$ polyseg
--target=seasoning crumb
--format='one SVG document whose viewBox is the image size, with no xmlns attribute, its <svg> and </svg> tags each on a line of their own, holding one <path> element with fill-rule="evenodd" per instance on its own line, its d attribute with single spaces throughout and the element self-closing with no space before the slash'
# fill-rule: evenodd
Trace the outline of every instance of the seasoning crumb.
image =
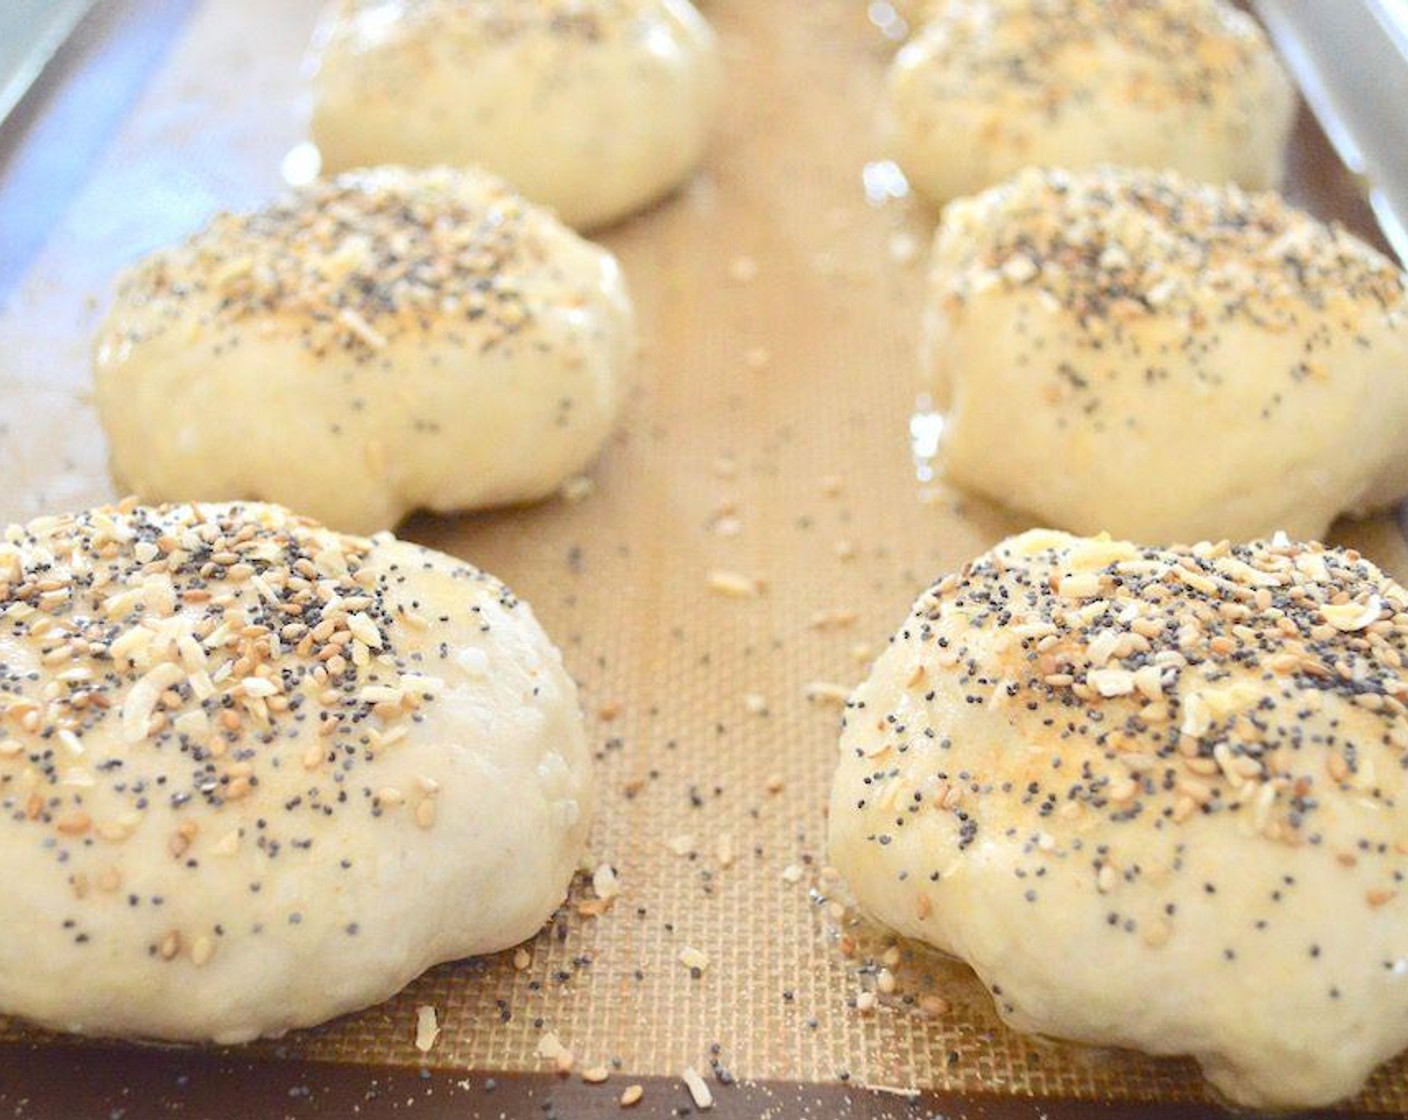
<svg viewBox="0 0 1408 1120">
<path fill-rule="evenodd" d="M 677 856 L 687 856 L 695 850 L 695 837 L 691 834 L 679 834 L 669 838 L 665 842 L 667 848 Z"/>
<path fill-rule="evenodd" d="M 785 782 L 781 774 L 774 772 L 765 777 L 764 786 L 767 793 L 775 795 L 781 792 L 785 787 Z"/>
<path fill-rule="evenodd" d="M 557 1035 L 552 1032 L 546 1032 L 540 1036 L 537 1047 L 538 1056 L 549 1059 L 553 1059 L 563 1050 L 563 1046 Z"/>
<path fill-rule="evenodd" d="M 802 880 L 804 873 L 801 867 L 792 863 L 783 869 L 781 876 L 784 882 L 790 885 L 794 885 L 798 883 Z"/>
<path fill-rule="evenodd" d="M 745 710 L 754 715 L 762 715 L 767 713 L 768 709 L 766 698 L 762 694 L 756 693 L 746 693 L 743 699 Z"/>
<path fill-rule="evenodd" d="M 626 1087 L 623 1091 L 620 1097 L 620 1106 L 623 1108 L 631 1108 L 637 1104 L 642 1100 L 644 1093 L 643 1087 L 639 1084 L 633 1084 Z"/>
<path fill-rule="evenodd" d="M 605 900 L 615 899 L 621 892 L 619 879 L 614 869 L 608 863 L 603 863 L 594 871 L 592 879 L 593 890 L 598 899 Z"/>
<path fill-rule="evenodd" d="M 530 968 L 533 958 L 531 952 L 527 949 L 523 947 L 519 947 L 515 952 L 513 958 L 513 965 L 516 971 L 525 971 Z"/>
<path fill-rule="evenodd" d="M 416 1048 L 422 1053 L 429 1053 L 437 1041 L 440 1031 L 436 1009 L 430 1005 L 420 1005 L 417 1009 L 417 1018 L 415 1042 Z"/>
<path fill-rule="evenodd" d="M 540 1039 L 537 1048 L 538 1056 L 553 1062 L 558 1073 L 565 1074 L 570 1073 L 575 1061 L 572 1051 L 563 1045 L 556 1035 L 551 1032 L 545 1032 Z"/>
<path fill-rule="evenodd" d="M 590 1084 L 600 1084 L 605 1082 L 609 1079 L 610 1071 L 608 1067 L 604 1065 L 596 1065 L 582 1072 L 581 1077 L 584 1082 Z"/>
<path fill-rule="evenodd" d="M 687 945 L 679 954 L 680 963 L 693 972 L 702 972 L 708 968 L 710 961 L 708 955 L 698 949 Z"/>
</svg>

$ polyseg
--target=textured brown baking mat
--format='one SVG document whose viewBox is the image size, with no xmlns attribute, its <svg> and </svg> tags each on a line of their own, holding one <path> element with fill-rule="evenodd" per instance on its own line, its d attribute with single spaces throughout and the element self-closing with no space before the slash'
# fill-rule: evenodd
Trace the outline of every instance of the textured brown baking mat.
<svg viewBox="0 0 1408 1120">
<path fill-rule="evenodd" d="M 860 679 L 920 588 L 1023 524 L 985 504 L 918 479 L 909 441 L 923 263 L 935 216 L 905 196 L 878 152 L 873 118 L 889 46 L 868 22 L 860 0 L 714 0 L 707 7 L 723 38 L 730 75 L 721 129 L 705 171 L 683 195 L 603 236 L 623 260 L 641 312 L 645 358 L 622 425 L 585 496 L 488 516 L 412 521 L 404 532 L 491 569 L 532 602 L 580 681 L 598 756 L 602 796 L 588 862 L 615 867 L 622 891 L 604 914 L 587 884 L 527 950 L 438 968 L 387 1005 L 224 1058 L 67 1047 L 0 1024 L 0 1108 L 24 1098 L 35 1116 L 71 1066 L 109 1086 L 193 1066 L 209 1081 L 258 1057 L 288 1062 L 284 1090 L 302 1085 L 310 1061 L 378 1068 L 411 1099 L 423 1065 L 437 1084 L 484 1086 L 485 1072 L 551 1074 L 565 1048 L 574 1058 L 570 1097 L 611 1103 L 635 1077 L 659 1110 L 688 1104 L 675 1079 L 688 1066 L 704 1072 L 726 1114 L 798 1113 L 763 1090 L 780 1082 L 818 1086 L 804 1111 L 832 1114 L 862 1085 L 958 1094 L 967 1115 L 1004 1115 L 1002 1098 L 1043 1101 L 1049 1115 L 1114 1115 L 1070 1101 L 1183 1105 L 1191 1116 L 1211 1102 L 1191 1063 L 1051 1045 L 1004 1030 L 981 987 L 961 967 L 883 940 L 836 903 L 824 872 L 824 807 L 836 748 L 837 696 Z M 9 519 L 110 497 L 100 435 L 85 400 L 87 342 L 111 272 L 137 253 L 192 228 L 216 205 L 245 205 L 278 188 L 281 160 L 300 140 L 300 55 L 315 13 L 312 0 L 210 0 L 196 8 L 0 313 L 0 512 Z M 1297 135 L 1290 193 L 1313 211 L 1375 236 L 1358 189 L 1307 116 Z M 1402 578 L 1408 556 L 1398 526 L 1381 519 L 1338 532 Z M 1408 1062 L 1381 1071 L 1354 1108 L 1364 1113 L 1408 1111 Z M 553 1082 L 505 1077 L 505 1095 L 473 1106 L 487 1115 L 536 1113 Z M 417 1007 L 434 1006 L 441 1032 L 429 1054 L 415 1048 Z M 710 583 L 718 572 L 742 578 L 756 593 L 730 596 Z M 611 1074 L 605 1086 L 582 1085 L 577 1075 L 601 1065 Z M 879 992 L 874 1011 L 855 1009 L 860 992 Z M 905 1111 L 904 1097 L 868 1098 Z"/>
</svg>

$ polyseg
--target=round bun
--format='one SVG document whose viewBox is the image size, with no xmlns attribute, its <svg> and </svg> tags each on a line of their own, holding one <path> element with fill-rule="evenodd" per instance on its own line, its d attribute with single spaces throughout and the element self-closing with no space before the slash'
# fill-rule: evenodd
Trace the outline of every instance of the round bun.
<svg viewBox="0 0 1408 1120">
<path fill-rule="evenodd" d="M 1256 21 L 1224 0 L 946 0 L 926 6 L 921 30 L 896 57 L 889 76 L 887 118 L 893 151 L 916 189 L 936 204 L 982 189 L 1032 164 L 1082 168 L 1108 163 L 1176 170 L 1195 178 L 1259 188 L 1278 185 L 1295 106 L 1294 93 Z"/>
<path fill-rule="evenodd" d="M 327 172 L 382 163 L 480 165 L 503 175 L 532 200 L 555 208 L 565 222 L 581 230 L 610 223 L 661 198 L 688 178 L 702 157 L 717 102 L 719 67 L 714 33 L 688 0 L 412 0 L 394 5 L 332 0 L 315 43 L 313 135 Z"/>
<path fill-rule="evenodd" d="M 830 814 L 830 854 L 864 908 L 890 927 L 969 961 L 989 988 L 1004 1019 L 1019 1029 L 1094 1043 L 1196 1057 L 1215 1086 L 1240 1105 L 1309 1108 L 1355 1092 L 1375 1066 L 1408 1044 L 1408 890 L 1408 777 L 1407 593 L 1356 553 L 1284 542 L 1158 550 L 1042 530 L 1010 539 L 927 591 L 848 705 Z"/>
<path fill-rule="evenodd" d="M 591 806 L 590 762 L 573 683 L 530 610 L 497 581 L 468 565 L 384 535 L 371 540 L 344 536 L 268 505 L 121 506 L 11 526 L 0 546 L 6 639 L 3 732 L 0 747 L 0 842 L 6 854 L 6 904 L 0 912 L 0 1010 L 59 1030 L 156 1039 L 234 1043 L 310 1025 L 389 997 L 431 964 L 508 947 L 532 935 L 559 905 L 580 858 Z"/>
<path fill-rule="evenodd" d="M 1038 522 L 1084 533 L 1107 531 L 1147 543 L 1257 537 L 1282 529 L 1302 539 L 1322 536 L 1335 515 L 1385 505 L 1407 492 L 1408 344 L 1403 275 L 1396 265 L 1340 229 L 1325 227 L 1270 195 L 1192 184 L 1169 174 L 1103 169 L 1079 174 L 1030 170 L 996 189 L 949 206 L 936 239 L 924 343 L 927 387 L 947 416 L 940 458 L 952 480 L 1036 516 Z"/>
<path fill-rule="evenodd" d="M 315 184 L 247 215 L 221 215 L 187 242 L 149 257 L 125 277 L 100 335 L 96 354 L 97 406 L 111 444 L 113 470 L 122 485 L 149 501 L 256 498 L 277 501 L 347 532 L 386 529 L 415 508 L 449 511 L 537 500 L 591 464 L 610 432 L 635 349 L 632 308 L 617 261 L 482 173 L 382 168 Z"/>
</svg>

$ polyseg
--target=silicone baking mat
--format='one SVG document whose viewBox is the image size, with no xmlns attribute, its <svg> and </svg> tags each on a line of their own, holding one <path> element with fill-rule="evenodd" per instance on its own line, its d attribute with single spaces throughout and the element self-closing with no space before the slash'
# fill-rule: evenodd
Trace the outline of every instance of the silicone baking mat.
<svg viewBox="0 0 1408 1120">
<path fill-rule="evenodd" d="M 1126 1102 L 1209 1102 L 1192 1064 L 1036 1042 L 1003 1029 L 981 987 L 962 967 L 886 939 L 849 913 L 825 869 L 823 812 L 833 765 L 840 697 L 860 679 L 919 589 L 1025 523 L 928 478 L 910 440 L 924 262 L 936 216 L 908 196 L 901 176 L 880 155 L 874 120 L 883 70 L 894 49 L 856 0 L 714 0 L 706 6 L 722 37 L 729 75 L 721 126 L 704 171 L 675 199 L 601 236 L 621 256 L 640 310 L 644 355 L 623 422 L 587 489 L 533 508 L 452 519 L 413 519 L 402 532 L 491 569 L 532 603 L 578 678 L 599 764 L 601 799 L 587 866 L 613 866 L 621 893 L 603 903 L 585 874 L 558 918 L 523 950 L 438 968 L 386 1005 L 237 1055 L 457 1071 L 554 1072 L 610 1074 L 600 1099 L 612 1101 L 633 1078 L 676 1078 L 687 1066 L 701 1071 L 722 1101 L 734 1079 Z M 110 498 L 101 436 L 86 400 L 88 346 L 114 270 L 140 252 L 194 228 L 216 207 L 250 205 L 305 168 L 301 58 L 316 9 L 308 0 L 211 0 L 198 6 L 154 2 L 128 6 L 175 29 L 146 82 L 0 310 L 0 513 L 10 519 Z M 1298 132 L 1290 191 L 1302 204 L 1373 234 L 1355 188 L 1308 117 Z M 1402 577 L 1408 553 L 1393 521 L 1343 525 L 1337 534 Z M 1356 1109 L 1408 1110 L 1408 1062 L 1381 1071 Z M 441 1032 L 427 1053 L 416 1047 L 418 1007 L 432 1006 Z M 0 1034 L 14 1048 L 34 1037 L 10 1023 Z M 25 1088 L 13 1073 L 0 1105 Z"/>
</svg>

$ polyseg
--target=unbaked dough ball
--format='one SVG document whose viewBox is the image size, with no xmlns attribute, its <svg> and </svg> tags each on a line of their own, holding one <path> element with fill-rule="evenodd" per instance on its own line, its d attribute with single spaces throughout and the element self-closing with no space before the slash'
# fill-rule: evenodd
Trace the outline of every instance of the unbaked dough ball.
<svg viewBox="0 0 1408 1120">
<path fill-rule="evenodd" d="M 944 0 L 926 5 L 922 29 L 895 58 L 889 77 L 886 118 L 892 150 L 916 189 L 936 204 L 982 189 L 1031 164 L 1082 168 L 1107 163 L 1174 169 L 1195 178 L 1259 188 L 1277 185 L 1295 108 L 1294 93 L 1256 21 L 1224 0 Z"/>
<path fill-rule="evenodd" d="M 383 535 L 370 540 L 337 534 L 274 506 L 205 504 L 149 508 L 130 504 L 11 526 L 0 544 L 4 621 L 4 724 L 0 747 L 0 845 L 5 853 L 5 905 L 0 908 L 0 1010 L 55 1029 L 103 1035 L 234 1043 L 310 1025 L 384 999 L 437 962 L 504 949 L 531 936 L 559 905 L 580 858 L 591 808 L 590 759 L 573 683 L 529 608 L 490 576 L 447 556 Z"/>
<path fill-rule="evenodd" d="M 491 177 L 472 172 L 383 168 L 315 184 L 250 214 L 222 215 L 187 242 L 149 257 L 125 277 L 99 337 L 96 356 L 97 400 L 118 482 L 148 501 L 255 498 L 277 501 L 344 531 L 388 529 L 414 508 L 448 511 L 540 500 L 593 462 L 612 428 L 635 351 L 632 306 L 617 262 Z"/>
<path fill-rule="evenodd" d="M 687 179 L 702 157 L 718 100 L 719 66 L 714 33 L 688 0 L 332 0 L 314 46 L 314 110 L 311 130 L 327 171 L 381 163 L 481 165 L 503 175 L 532 200 L 554 207 L 565 222 L 577 228 L 600 227 L 656 201 Z"/>
<path fill-rule="evenodd" d="M 1220 1091 L 1250 1107 L 1312 1107 L 1355 1093 L 1375 1066 L 1408 1045 L 1408 708 L 1408 593 L 1356 553 L 1284 541 L 1162 550 L 1041 530 L 1010 539 L 927 591 L 848 705 L 830 814 L 830 855 L 864 909 L 889 926 L 969 961 L 989 989 L 1003 1018 L 1022 1031 L 1196 1058 Z"/>
<path fill-rule="evenodd" d="M 1320 537 L 1337 514 L 1383 507 L 1408 491 L 1408 327 L 1403 276 L 1397 266 L 1339 228 L 1327 228 L 1272 196 L 1194 184 L 1170 175 L 1108 169 L 1078 174 L 1035 170 L 947 210 L 936 241 L 925 327 L 926 385 L 947 417 L 940 458 L 952 480 L 1035 516 L 1036 522 L 1087 533 L 1105 530 L 1150 544 L 1226 538 L 1245 540 L 1281 529 L 1301 538 Z"/>
</svg>

